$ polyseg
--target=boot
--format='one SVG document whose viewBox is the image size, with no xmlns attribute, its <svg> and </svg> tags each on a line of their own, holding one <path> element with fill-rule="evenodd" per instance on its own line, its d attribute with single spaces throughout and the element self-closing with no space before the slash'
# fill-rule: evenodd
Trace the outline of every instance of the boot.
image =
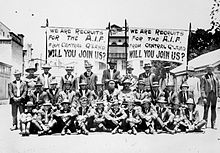
<svg viewBox="0 0 220 153">
<path fill-rule="evenodd" d="M 132 134 L 132 130 L 130 130 L 132 129 L 128 130 L 128 134 Z"/>
<path fill-rule="evenodd" d="M 66 134 L 71 135 L 71 133 L 70 129 L 67 129 Z"/>
<path fill-rule="evenodd" d="M 175 131 L 170 129 L 166 126 L 163 128 L 170 134 L 175 134 Z"/>
<path fill-rule="evenodd" d="M 66 128 L 64 127 L 61 132 L 61 134 L 63 137 L 66 133 Z"/>
<path fill-rule="evenodd" d="M 155 134 L 155 131 L 153 127 L 151 125 L 149 128 L 149 133 L 151 134 Z"/>
<path fill-rule="evenodd" d="M 17 125 L 13 125 L 10 129 L 12 131 L 17 130 L 18 129 Z"/>
<path fill-rule="evenodd" d="M 82 127 L 82 130 L 83 134 L 88 135 L 89 133 L 89 132 L 86 128 L 84 124 Z"/>
<path fill-rule="evenodd" d="M 133 125 L 132 132 L 134 135 L 137 135 L 137 131 L 135 127 Z"/>
<path fill-rule="evenodd" d="M 119 131 L 118 130 L 119 126 L 118 126 L 110 133 L 115 134 Z"/>
</svg>

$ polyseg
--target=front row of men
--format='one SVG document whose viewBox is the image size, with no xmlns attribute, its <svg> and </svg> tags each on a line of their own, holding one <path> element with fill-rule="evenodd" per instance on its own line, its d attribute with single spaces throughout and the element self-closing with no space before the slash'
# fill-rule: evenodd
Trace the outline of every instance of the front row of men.
<svg viewBox="0 0 220 153">
<path fill-rule="evenodd" d="M 38 83 L 35 85 L 35 89 L 28 96 L 28 101 L 25 105 L 25 109 L 20 117 L 20 127 L 22 136 L 27 136 L 31 133 L 36 133 L 39 135 L 45 135 L 55 133 L 61 133 L 61 135 L 70 134 L 74 132 L 78 134 L 83 134 L 87 135 L 91 132 L 100 131 L 110 132 L 113 134 L 125 132 L 136 135 L 138 131 L 142 131 L 147 134 L 151 134 L 165 132 L 172 134 L 180 132 L 188 132 L 201 131 L 201 128 L 206 124 L 206 120 L 200 120 L 198 111 L 193 98 L 187 90 L 188 86 L 184 83 L 181 87 L 181 92 L 177 93 L 174 92 L 173 86 L 167 86 L 166 91 L 160 91 L 159 88 L 158 82 L 154 82 L 151 89 L 150 87 L 146 87 L 143 80 L 138 80 L 137 89 L 132 91 L 129 87 L 132 83 L 128 80 L 123 81 L 123 90 L 115 89 L 115 80 L 108 80 L 108 89 L 96 92 L 87 89 L 87 84 L 83 82 L 79 84 L 80 88 L 78 91 L 71 91 L 71 84 L 68 80 L 64 84 L 64 89 L 61 91 L 56 87 L 57 83 L 53 81 L 51 83 L 51 88 L 46 91 L 43 91 L 42 84 Z M 13 125 L 16 123 L 16 119 L 14 119 Z"/>
</svg>

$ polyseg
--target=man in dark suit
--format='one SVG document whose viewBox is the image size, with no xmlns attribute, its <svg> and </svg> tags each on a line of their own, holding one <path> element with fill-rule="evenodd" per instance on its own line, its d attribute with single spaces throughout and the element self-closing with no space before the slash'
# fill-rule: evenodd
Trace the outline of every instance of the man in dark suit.
<svg viewBox="0 0 220 153">
<path fill-rule="evenodd" d="M 207 121 L 208 117 L 208 113 L 210 105 L 211 105 L 211 128 L 215 128 L 216 114 L 216 107 L 217 99 L 220 95 L 220 89 L 219 81 L 215 74 L 213 73 L 213 69 L 214 70 L 212 65 L 209 65 L 207 68 L 207 72 L 203 77 L 202 75 L 201 82 L 201 95 L 205 102 L 204 105 L 204 115 L 203 119 Z"/>
<path fill-rule="evenodd" d="M 109 63 L 108 61 L 109 67 L 109 69 L 104 70 L 103 73 L 102 78 L 102 82 L 104 85 L 104 89 L 107 89 L 108 87 L 108 81 L 111 80 L 116 80 L 116 84 L 117 83 L 119 83 L 120 79 L 120 71 L 117 71 L 115 67 L 117 63 L 112 61 L 110 61 Z M 116 85 L 117 88 L 117 84 Z"/>
<path fill-rule="evenodd" d="M 58 102 L 59 94 L 61 91 L 57 86 L 57 84 L 58 84 L 56 80 L 54 80 L 50 83 L 50 87 L 47 91 L 49 99 L 51 102 L 54 107 Z"/>
<path fill-rule="evenodd" d="M 27 87 L 26 83 L 21 80 L 21 72 L 19 70 L 15 70 L 15 71 L 14 75 L 16 80 L 15 80 L 10 83 L 9 84 L 8 89 L 10 101 L 10 103 L 12 107 L 12 111 L 13 125 L 11 129 L 12 130 L 16 130 L 17 128 L 17 116 L 18 108 L 20 113 L 20 114 L 24 112 L 24 108 L 25 100 L 27 92 Z"/>
<path fill-rule="evenodd" d="M 143 69 L 144 67 L 145 72 L 141 73 L 139 76 L 138 80 L 144 80 L 146 86 L 148 86 L 152 87 L 152 84 L 154 80 L 155 76 L 156 75 L 152 72 L 151 71 L 152 66 L 151 63 L 145 63 Z"/>
<path fill-rule="evenodd" d="M 178 93 L 178 97 L 180 105 L 186 105 L 187 100 L 190 98 L 194 99 L 193 94 L 193 93 L 188 90 L 189 88 L 189 86 L 185 83 L 183 83 L 180 87 L 181 91 Z"/>
</svg>

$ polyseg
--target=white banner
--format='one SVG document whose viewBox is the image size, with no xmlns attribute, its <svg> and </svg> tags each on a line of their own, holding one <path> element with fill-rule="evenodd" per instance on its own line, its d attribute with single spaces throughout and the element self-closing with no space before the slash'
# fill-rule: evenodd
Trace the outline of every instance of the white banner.
<svg viewBox="0 0 220 153">
<path fill-rule="evenodd" d="M 48 37 L 47 35 L 48 51 L 48 59 L 49 63 L 52 61 L 59 61 L 63 63 L 67 63 L 72 61 L 81 60 L 92 60 L 100 62 L 107 63 L 107 57 L 108 35 L 108 30 L 86 29 L 74 28 L 50 27 L 47 29 Z"/>
<path fill-rule="evenodd" d="M 128 60 L 145 60 L 143 59 L 155 60 L 168 61 L 182 63 L 186 63 L 187 57 L 187 49 L 188 37 L 189 31 L 185 30 L 179 30 L 163 29 L 159 29 L 137 28 L 131 28 L 133 27 L 129 28 L 129 43 L 128 56 Z"/>
</svg>

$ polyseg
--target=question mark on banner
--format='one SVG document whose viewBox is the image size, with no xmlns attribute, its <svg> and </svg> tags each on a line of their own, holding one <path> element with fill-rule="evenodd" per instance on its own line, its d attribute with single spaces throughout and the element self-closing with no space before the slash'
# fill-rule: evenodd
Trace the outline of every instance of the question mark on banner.
<svg viewBox="0 0 220 153">
<path fill-rule="evenodd" d="M 185 53 L 183 53 L 181 54 L 182 58 L 182 62 L 184 57 L 185 57 Z"/>
<path fill-rule="evenodd" d="M 105 51 L 104 53 L 103 51 L 103 59 L 105 59 L 106 55 Z"/>
</svg>

